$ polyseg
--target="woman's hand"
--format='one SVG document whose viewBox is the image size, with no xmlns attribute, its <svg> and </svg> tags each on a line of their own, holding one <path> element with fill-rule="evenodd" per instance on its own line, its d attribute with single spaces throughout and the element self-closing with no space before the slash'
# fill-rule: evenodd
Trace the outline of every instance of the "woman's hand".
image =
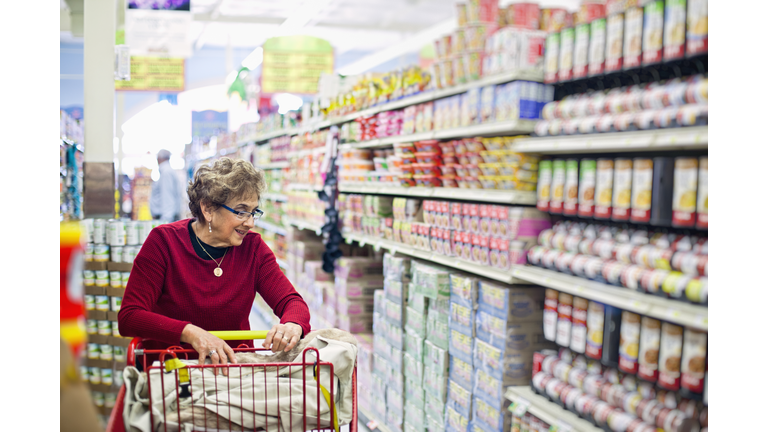
<svg viewBox="0 0 768 432">
<path fill-rule="evenodd" d="M 202 329 L 191 324 L 187 324 L 182 332 L 181 342 L 189 343 L 199 353 L 199 364 L 204 364 L 206 357 L 211 357 L 211 364 L 220 364 L 225 365 L 229 362 L 233 363 L 237 363 L 233 349 L 221 339 Z M 228 375 L 228 368 L 222 368 L 223 375 Z M 214 368 L 214 375 L 218 375 L 218 368 Z"/>
<path fill-rule="evenodd" d="M 302 328 L 298 324 L 290 323 L 284 324 L 277 324 L 269 331 L 265 340 L 262 346 L 267 349 L 271 349 L 274 354 L 281 350 L 288 352 L 296 346 L 302 335 Z"/>
</svg>

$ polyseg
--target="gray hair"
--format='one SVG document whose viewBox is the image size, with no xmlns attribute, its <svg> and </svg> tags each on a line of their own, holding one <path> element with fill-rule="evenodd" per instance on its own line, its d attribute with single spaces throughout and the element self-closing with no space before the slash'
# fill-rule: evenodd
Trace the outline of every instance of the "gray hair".
<svg viewBox="0 0 768 432">
<path fill-rule="evenodd" d="M 168 160 L 170 159 L 171 155 L 170 151 L 163 149 L 157 153 L 157 158 L 163 160 Z"/>
<path fill-rule="evenodd" d="M 189 209 L 193 216 L 199 220 L 203 220 L 203 214 L 201 208 L 201 203 L 211 207 L 215 210 L 232 199 L 249 198 L 253 197 L 259 199 L 267 189 L 264 172 L 256 168 L 250 163 L 243 160 L 236 160 L 224 157 L 217 160 L 213 164 L 201 166 L 195 174 L 193 179 L 188 183 L 187 192 L 189 199 Z"/>
</svg>

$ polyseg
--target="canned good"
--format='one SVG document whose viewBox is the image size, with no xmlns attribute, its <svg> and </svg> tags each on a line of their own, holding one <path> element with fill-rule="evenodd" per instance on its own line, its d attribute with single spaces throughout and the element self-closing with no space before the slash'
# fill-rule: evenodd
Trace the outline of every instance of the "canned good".
<svg viewBox="0 0 768 432">
<path fill-rule="evenodd" d="M 104 287 L 109 286 L 109 271 L 105 270 L 99 270 L 95 272 L 95 285 L 99 287 Z"/>
<path fill-rule="evenodd" d="M 110 286 L 114 288 L 121 288 L 122 286 L 122 276 L 121 272 L 117 271 L 113 271 L 111 272 L 110 273 Z"/>
<path fill-rule="evenodd" d="M 106 244 L 106 221 L 103 219 L 93 219 L 93 243 L 98 245 L 99 244 Z"/>
<path fill-rule="evenodd" d="M 94 244 L 92 243 L 87 243 L 85 247 L 85 256 L 84 258 L 86 262 L 90 262 L 94 261 Z"/>
<path fill-rule="evenodd" d="M 123 297 L 118 297 L 112 296 L 114 297 L 110 297 L 110 307 L 111 311 L 115 312 L 119 312 L 121 304 L 122 298 Z"/>
<path fill-rule="evenodd" d="M 108 239 L 107 243 L 111 246 L 124 246 L 126 243 L 126 231 L 125 222 L 121 220 L 110 220 L 108 226 L 107 235 Z"/>
<path fill-rule="evenodd" d="M 98 262 L 105 262 L 109 261 L 110 255 L 109 256 L 110 247 L 105 244 L 95 244 L 94 248 L 93 257 L 93 261 Z"/>
<path fill-rule="evenodd" d="M 114 393 L 108 393 L 106 394 L 105 395 L 105 399 L 104 406 L 108 408 L 112 408 L 114 407 L 116 403 L 116 399 L 117 395 Z"/>
<path fill-rule="evenodd" d="M 95 308 L 95 300 L 94 296 L 90 295 L 84 295 L 84 304 L 85 310 L 94 310 Z"/>
<path fill-rule="evenodd" d="M 120 262 L 122 261 L 123 251 L 123 247 L 121 246 L 112 246 L 110 252 L 110 260 L 113 262 Z"/>
<path fill-rule="evenodd" d="M 90 367 L 89 370 L 89 381 L 93 384 L 100 384 L 101 382 L 101 369 L 97 367 Z"/>
<path fill-rule="evenodd" d="M 134 245 L 139 244 L 139 222 L 135 221 L 129 221 L 125 223 L 126 235 L 126 245 Z"/>
<path fill-rule="evenodd" d="M 113 321 L 112 323 L 111 321 L 111 332 L 112 336 L 119 337 L 121 336 L 119 332 L 118 326 L 118 322 L 117 321 Z"/>
<path fill-rule="evenodd" d="M 121 370 L 115 370 L 113 376 L 113 381 L 116 386 L 121 387 L 123 384 L 123 371 Z"/>
<path fill-rule="evenodd" d="M 133 263 L 134 260 L 136 255 L 137 251 L 138 248 L 134 246 L 125 246 L 123 249 L 121 260 L 124 263 Z"/>
<path fill-rule="evenodd" d="M 98 333 L 98 328 L 97 321 L 95 320 L 89 319 L 87 320 L 86 321 L 86 333 L 92 335 L 94 335 Z"/>
<path fill-rule="evenodd" d="M 103 384 L 110 385 L 113 383 L 113 372 L 111 368 L 105 368 L 101 369 L 101 380 Z"/>
<path fill-rule="evenodd" d="M 92 271 L 88 270 L 84 270 L 83 273 L 83 285 L 86 286 L 94 286 L 95 284 L 95 273 Z"/>
<path fill-rule="evenodd" d="M 139 221 L 138 229 L 139 243 L 137 244 L 143 244 L 150 232 L 154 228 L 153 221 Z"/>
<path fill-rule="evenodd" d="M 90 359 L 99 359 L 100 353 L 100 348 L 98 344 L 92 343 L 88 343 L 87 348 L 87 357 Z"/>
<path fill-rule="evenodd" d="M 84 382 L 88 382 L 89 380 L 90 373 L 88 367 L 84 365 L 80 365 L 80 376 L 82 381 Z"/>
<path fill-rule="evenodd" d="M 122 282 L 122 286 L 123 288 L 127 288 L 127 284 L 130 276 L 130 272 L 122 272 L 121 275 Z"/>
<path fill-rule="evenodd" d="M 97 322 L 98 334 L 100 335 L 109 336 L 111 333 L 111 322 L 106 320 L 101 320 Z"/>
<path fill-rule="evenodd" d="M 103 407 L 104 405 L 104 393 L 100 392 L 92 392 L 92 397 L 94 404 L 98 407 Z"/>
<path fill-rule="evenodd" d="M 111 345 L 103 344 L 104 345 L 100 345 L 100 359 L 105 360 L 107 360 L 111 361 L 113 358 L 113 350 Z"/>
<path fill-rule="evenodd" d="M 108 311 L 109 309 L 109 300 L 108 296 L 104 296 L 98 295 L 100 296 L 94 296 L 95 302 L 95 309 L 101 311 Z"/>
<path fill-rule="evenodd" d="M 113 349 L 113 356 L 115 361 L 120 362 L 125 362 L 126 360 L 126 352 L 124 347 L 118 346 L 114 346 Z"/>
</svg>

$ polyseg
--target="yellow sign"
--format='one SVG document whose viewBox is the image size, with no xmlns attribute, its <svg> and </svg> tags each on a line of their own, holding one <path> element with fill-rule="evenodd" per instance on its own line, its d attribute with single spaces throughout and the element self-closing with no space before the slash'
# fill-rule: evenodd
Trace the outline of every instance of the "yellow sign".
<svg viewBox="0 0 768 432">
<path fill-rule="evenodd" d="M 185 81 L 184 77 L 185 67 L 185 62 L 183 58 L 134 57 L 131 57 L 131 79 L 128 81 L 123 81 L 115 80 L 115 90 L 146 91 L 179 92 L 184 91 Z"/>
<path fill-rule="evenodd" d="M 332 73 L 334 64 L 333 48 L 327 41 L 309 36 L 288 36 L 269 39 L 263 46 L 263 57 L 261 82 L 262 92 L 267 93 L 289 93 L 312 94 L 317 92 L 318 82 L 322 73 Z"/>
</svg>

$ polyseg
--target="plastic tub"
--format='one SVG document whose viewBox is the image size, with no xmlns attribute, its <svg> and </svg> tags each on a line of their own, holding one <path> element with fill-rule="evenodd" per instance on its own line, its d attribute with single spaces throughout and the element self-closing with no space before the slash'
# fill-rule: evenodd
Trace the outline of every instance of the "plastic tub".
<svg viewBox="0 0 768 432">
<path fill-rule="evenodd" d="M 413 177 L 415 181 L 417 186 L 426 187 L 438 187 L 442 186 L 442 182 L 438 176 L 432 175 L 414 175 Z"/>
<path fill-rule="evenodd" d="M 458 188 L 458 184 L 457 179 L 455 176 L 451 175 L 447 175 L 445 176 L 441 176 L 440 179 L 442 183 L 442 187 L 451 188 Z"/>
<path fill-rule="evenodd" d="M 484 189 L 495 189 L 499 188 L 499 181 L 498 177 L 494 176 L 479 176 L 478 178 Z"/>
<path fill-rule="evenodd" d="M 441 169 L 439 164 L 429 163 L 419 163 L 415 164 L 412 164 L 413 170 L 413 175 L 432 175 L 436 176 L 441 174 Z"/>
<path fill-rule="evenodd" d="M 415 164 L 406 164 L 408 165 L 403 165 L 401 166 L 401 170 L 403 174 L 408 174 L 413 175 L 414 171 L 414 165 L 417 165 Z"/>
<path fill-rule="evenodd" d="M 387 161 L 385 157 L 375 157 L 373 161 L 374 162 L 374 166 L 376 171 L 387 171 L 389 170 L 389 166 Z"/>
<path fill-rule="evenodd" d="M 418 163 L 432 163 L 437 164 L 442 163 L 441 153 L 436 152 L 420 152 L 415 154 Z"/>
<path fill-rule="evenodd" d="M 413 175 L 408 174 L 404 174 L 399 176 L 398 177 L 401 187 L 411 187 L 416 186 L 416 183 L 414 179 L 413 180 Z"/>
<path fill-rule="evenodd" d="M 395 142 L 394 147 L 395 154 L 400 155 L 414 154 L 415 152 L 415 147 L 413 143 L 396 143 Z"/>
<path fill-rule="evenodd" d="M 403 166 L 410 165 L 414 163 L 416 163 L 416 157 L 412 154 L 405 155 L 404 153 L 401 157 L 402 163 Z"/>
<path fill-rule="evenodd" d="M 424 153 L 425 152 L 435 152 L 440 153 L 442 152 L 440 144 L 438 140 L 425 140 L 423 141 L 419 141 L 414 143 L 415 149 L 416 147 L 416 152 Z"/>
<path fill-rule="evenodd" d="M 439 167 L 443 176 L 452 176 L 456 175 L 455 164 L 445 164 Z"/>
<path fill-rule="evenodd" d="M 484 163 L 479 165 L 479 167 L 482 172 L 484 176 L 495 176 L 500 174 L 501 168 L 501 164 L 491 163 Z"/>
</svg>

